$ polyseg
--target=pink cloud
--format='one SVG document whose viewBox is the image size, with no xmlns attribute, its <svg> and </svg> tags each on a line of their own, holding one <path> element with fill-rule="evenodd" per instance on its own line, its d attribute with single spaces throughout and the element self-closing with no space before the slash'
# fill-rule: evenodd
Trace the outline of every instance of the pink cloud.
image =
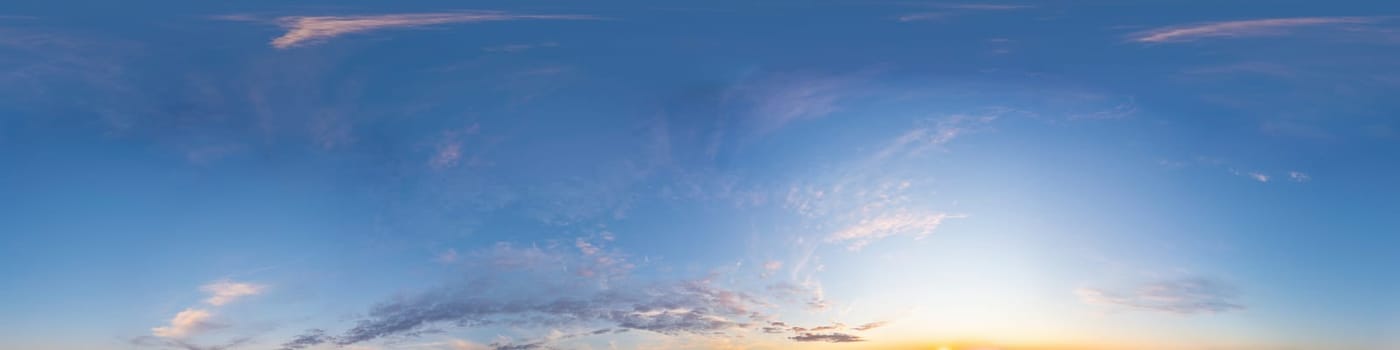
<svg viewBox="0 0 1400 350">
<path fill-rule="evenodd" d="M 413 28 L 455 23 L 471 23 L 493 21 L 506 21 L 535 19 L 576 20 L 597 18 L 583 15 L 526 15 L 492 11 L 472 11 L 464 12 L 401 14 L 353 16 L 296 16 L 277 18 L 277 24 L 287 29 L 287 32 L 271 41 L 272 46 L 279 49 L 284 49 L 318 43 L 336 37 L 348 34 L 398 28 Z"/>
<path fill-rule="evenodd" d="M 1374 19 L 1363 17 L 1306 17 L 1302 18 L 1284 18 L 1213 22 L 1164 27 L 1141 32 L 1133 34 L 1130 39 L 1137 42 L 1155 43 L 1174 42 L 1187 42 L 1210 38 L 1232 38 L 1286 35 L 1296 30 L 1306 27 L 1316 27 L 1347 24 L 1359 24 L 1372 22 Z"/>
</svg>

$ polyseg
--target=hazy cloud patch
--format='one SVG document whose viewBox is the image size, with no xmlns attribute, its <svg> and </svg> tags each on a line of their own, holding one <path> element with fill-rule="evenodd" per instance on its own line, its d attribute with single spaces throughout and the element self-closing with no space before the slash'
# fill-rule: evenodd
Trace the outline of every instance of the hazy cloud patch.
<svg viewBox="0 0 1400 350">
<path fill-rule="evenodd" d="M 1129 291 L 1117 291 L 1094 288 L 1081 288 L 1075 291 L 1084 302 L 1092 304 L 1117 306 L 1180 314 L 1210 314 L 1241 310 L 1246 308 L 1236 300 L 1237 296 L 1234 288 L 1222 282 L 1201 278 L 1189 278 L 1143 284 Z"/>
</svg>

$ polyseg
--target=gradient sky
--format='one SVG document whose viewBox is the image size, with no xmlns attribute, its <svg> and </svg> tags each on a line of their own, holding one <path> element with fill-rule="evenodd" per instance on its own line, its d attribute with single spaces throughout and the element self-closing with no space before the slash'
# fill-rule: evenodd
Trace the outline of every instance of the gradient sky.
<svg viewBox="0 0 1400 350">
<path fill-rule="evenodd" d="M 1043 2 L 787 1 L 317 1 L 10 1 L 0 4 L 0 348 L 38 350 L 115 349 L 258 350 L 389 349 L 917 349 L 946 350 L 1271 349 L 1400 349 L 1400 23 L 1400 1 L 1049 1 Z"/>
</svg>

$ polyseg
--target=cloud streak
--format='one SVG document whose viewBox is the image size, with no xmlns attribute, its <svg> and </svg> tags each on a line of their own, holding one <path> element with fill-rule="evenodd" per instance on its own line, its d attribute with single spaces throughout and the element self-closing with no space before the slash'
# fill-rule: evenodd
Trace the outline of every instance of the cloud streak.
<svg viewBox="0 0 1400 350">
<path fill-rule="evenodd" d="M 596 19 L 596 17 L 583 15 L 539 14 L 517 14 L 495 11 L 466 11 L 462 12 L 398 14 L 351 16 L 294 16 L 278 18 L 276 22 L 288 31 L 270 42 L 272 46 L 279 49 L 284 49 L 320 43 L 343 35 L 390 29 L 416 28 L 457 23 L 473 23 L 497 21 L 534 20 L 573 20 Z"/>
<path fill-rule="evenodd" d="M 202 286 L 201 290 L 211 295 L 204 301 L 209 304 L 216 306 L 221 306 L 243 297 L 256 295 L 262 293 L 266 288 L 266 286 L 256 284 L 235 282 L 227 280 L 223 280 Z"/>
<path fill-rule="evenodd" d="M 1236 294 L 1233 288 L 1221 282 L 1200 278 L 1183 279 L 1157 282 L 1142 285 L 1130 292 L 1118 292 L 1092 288 L 1082 288 L 1076 291 L 1081 300 L 1090 304 L 1119 306 L 1154 311 L 1187 315 L 1220 313 L 1241 310 L 1246 308 L 1235 300 Z"/>
<path fill-rule="evenodd" d="M 859 342 L 866 341 L 862 337 L 843 333 L 804 333 L 794 336 L 788 338 L 798 342 L 819 342 L 840 343 Z"/>
<path fill-rule="evenodd" d="M 1204 39 L 1276 36 L 1287 35 L 1300 30 L 1350 24 L 1362 24 L 1374 22 L 1375 18 L 1365 17 L 1302 17 L 1300 18 L 1282 18 L 1211 22 L 1163 27 L 1135 33 L 1130 36 L 1131 41 L 1146 43 L 1159 43 L 1190 42 Z"/>
</svg>

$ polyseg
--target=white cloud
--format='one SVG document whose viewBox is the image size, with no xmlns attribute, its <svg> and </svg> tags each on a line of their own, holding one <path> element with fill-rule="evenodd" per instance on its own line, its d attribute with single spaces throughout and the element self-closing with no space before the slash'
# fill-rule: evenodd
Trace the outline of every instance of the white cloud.
<svg viewBox="0 0 1400 350">
<path fill-rule="evenodd" d="M 1269 182 L 1271 178 L 1270 176 L 1261 172 L 1255 171 L 1244 172 L 1234 168 L 1228 169 L 1230 173 L 1238 176 L 1242 176 L 1258 182 L 1265 183 Z"/>
<path fill-rule="evenodd" d="M 1247 175 L 1252 179 L 1259 182 L 1267 182 L 1271 179 L 1268 175 L 1257 172 L 1251 172 Z"/>
<path fill-rule="evenodd" d="M 1289 171 L 1289 180 L 1296 182 L 1305 182 L 1311 180 L 1311 178 L 1308 174 L 1296 171 Z"/>
<path fill-rule="evenodd" d="M 259 294 L 265 290 L 266 286 L 248 283 L 243 283 L 226 280 L 223 280 L 201 286 L 201 290 L 211 295 L 204 301 L 210 305 L 219 306 L 229 303 L 240 298 Z"/>
<path fill-rule="evenodd" d="M 165 326 L 152 328 L 152 334 L 158 337 L 167 338 L 182 338 L 197 332 L 212 328 L 216 326 L 208 321 L 213 315 L 206 310 L 200 309 L 188 308 L 178 313 L 172 319 L 169 326 Z"/>
<path fill-rule="evenodd" d="M 595 19 L 595 17 L 579 15 L 528 15 L 491 11 L 472 11 L 466 12 L 431 13 L 351 16 L 300 16 L 282 17 L 277 20 L 278 24 L 287 29 L 287 32 L 271 41 L 273 47 L 284 49 L 318 43 L 336 37 L 348 34 L 395 28 L 412 28 L 455 23 L 469 23 L 493 21 L 504 21 L 538 19 Z"/>
<path fill-rule="evenodd" d="M 1164 27 L 1136 33 L 1130 37 L 1131 41 L 1150 43 L 1179 42 L 1187 42 L 1210 38 L 1230 38 L 1272 36 L 1286 35 L 1294 31 L 1307 27 L 1317 27 L 1350 24 L 1360 24 L 1372 22 L 1373 18 L 1361 17 L 1306 17 L 1302 18 L 1283 18 L 1214 22 Z"/>
</svg>

